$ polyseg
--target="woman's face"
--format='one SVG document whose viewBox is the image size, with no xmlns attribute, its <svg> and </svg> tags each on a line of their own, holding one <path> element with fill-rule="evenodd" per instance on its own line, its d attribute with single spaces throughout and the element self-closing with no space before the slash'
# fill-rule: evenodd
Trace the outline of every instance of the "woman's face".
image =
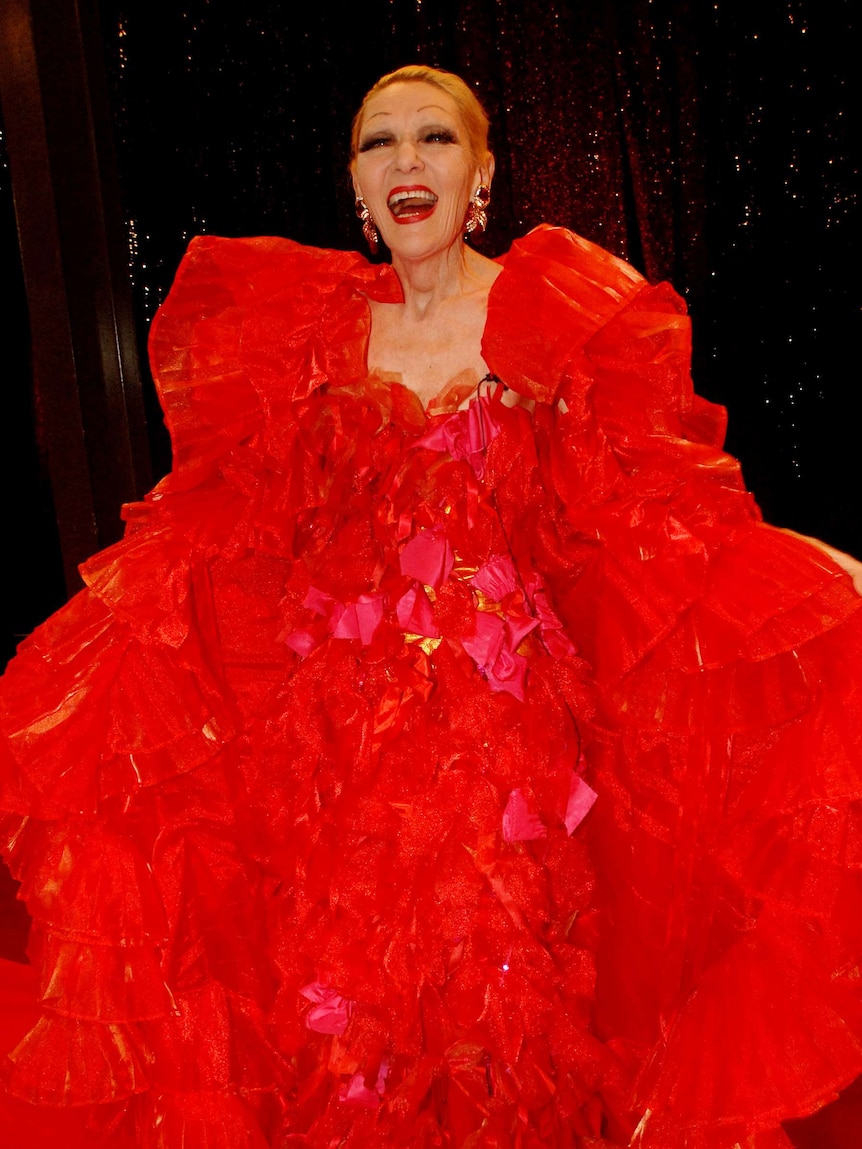
<svg viewBox="0 0 862 1149">
<path fill-rule="evenodd" d="M 437 86 L 417 81 L 394 83 L 370 99 L 361 122 L 358 151 L 353 168 L 354 188 L 364 199 L 383 238 L 395 258 L 420 259 L 438 254 L 461 240 L 469 199 L 481 183 L 490 184 L 494 161 L 478 164 L 472 153 L 469 139 L 455 101 Z"/>
</svg>

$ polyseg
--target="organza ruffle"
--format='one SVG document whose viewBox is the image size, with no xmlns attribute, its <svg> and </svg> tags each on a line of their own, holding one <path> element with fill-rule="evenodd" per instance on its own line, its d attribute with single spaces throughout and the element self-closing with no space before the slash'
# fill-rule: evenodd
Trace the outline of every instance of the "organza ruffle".
<svg viewBox="0 0 862 1149">
<path fill-rule="evenodd" d="M 483 348 L 491 371 L 536 407 L 508 407 L 493 385 L 464 410 L 424 412 L 410 391 L 367 372 L 368 299 L 400 299 L 392 270 L 278 240 L 196 240 L 154 325 L 151 348 L 175 446 L 176 469 L 145 502 L 126 508 L 127 538 L 84 565 L 87 589 L 23 645 L 2 689 L 2 845 L 33 915 L 42 1019 L 9 1056 L 11 1090 L 38 1105 L 102 1106 L 105 1124 L 158 1149 L 344 1145 L 606 1146 L 729 1149 L 738 1142 L 779 1149 L 781 1120 L 816 1109 L 862 1069 L 862 1026 L 852 958 L 861 945 L 860 602 L 832 561 L 800 540 L 764 527 L 733 461 L 720 452 L 724 414 L 690 392 L 687 322 L 675 295 L 568 232 L 544 227 L 514 246 L 492 291 Z"/>
</svg>

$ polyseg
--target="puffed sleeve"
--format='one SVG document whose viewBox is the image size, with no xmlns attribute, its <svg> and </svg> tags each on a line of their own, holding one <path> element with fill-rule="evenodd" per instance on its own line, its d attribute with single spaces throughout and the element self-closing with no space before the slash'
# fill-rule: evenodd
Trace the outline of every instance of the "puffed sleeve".
<svg viewBox="0 0 862 1149">
<path fill-rule="evenodd" d="M 545 567 L 555 572 L 555 592 L 582 649 L 600 680 L 610 684 L 629 672 L 688 617 L 688 639 L 675 654 L 692 668 L 717 665 L 742 649 L 760 659 L 784 645 L 797 643 L 855 612 L 860 604 L 841 569 L 820 551 L 796 537 L 764 527 L 755 501 L 745 487 L 738 462 L 722 450 L 727 413 L 694 393 L 690 376 L 690 325 L 683 302 L 667 284 L 650 285 L 629 266 L 565 229 L 542 227 L 512 247 L 499 292 L 495 287 L 484 347 L 490 365 L 506 384 L 536 403 L 534 419 L 544 508 L 541 533 Z M 585 609 L 593 594 L 601 596 L 601 608 Z M 770 621 L 781 615 L 780 636 Z"/>
<path fill-rule="evenodd" d="M 527 239 L 492 313 L 492 368 L 505 382 L 535 400 L 536 481 L 501 494 L 516 549 L 530 549 L 573 641 L 594 669 L 601 707 L 590 731 L 590 754 L 598 796 L 589 828 L 605 904 L 595 1008 L 596 1026 L 637 1071 L 629 1100 L 644 1148 L 729 1147 L 816 1109 L 862 1071 L 862 1009 L 855 972 L 862 933 L 862 738 L 857 717 L 862 711 L 862 611 L 850 581 L 832 561 L 807 543 L 765 525 L 734 460 L 723 452 L 724 412 L 694 394 L 689 374 L 690 330 L 683 303 L 667 285 L 654 286 L 586 242 L 547 228 Z"/>
<path fill-rule="evenodd" d="M 172 487 L 190 482 L 233 445 L 250 436 L 280 403 L 307 393 L 326 379 L 324 368 L 333 341 L 325 319 L 329 303 L 343 291 L 346 277 L 373 282 L 374 270 L 358 254 L 311 248 L 280 238 L 225 239 L 204 235 L 192 241 L 168 296 L 155 317 L 150 332 L 150 359 L 174 450 Z"/>
<path fill-rule="evenodd" d="M 307 249 L 283 240 L 223 240 L 206 237 L 193 242 L 151 331 L 152 361 L 175 451 L 174 470 L 143 502 L 125 508 L 126 537 L 82 566 L 86 588 L 23 643 L 0 684 L 0 844 L 36 925 L 31 951 L 39 973 L 40 1020 L 6 1060 L 5 1073 L 11 1093 L 39 1106 L 124 1106 L 135 1095 L 157 1099 L 165 1147 L 186 1144 L 207 1127 L 214 1149 L 259 1146 L 265 1141 L 244 1093 L 272 1089 L 276 1069 L 262 1014 L 272 985 L 256 939 L 263 879 L 235 797 L 241 788 L 234 747 L 243 722 L 223 670 L 222 637 L 213 604 L 212 563 L 246 551 L 272 413 L 321 382 L 321 316 L 351 267 L 364 275 L 362 257 Z"/>
</svg>

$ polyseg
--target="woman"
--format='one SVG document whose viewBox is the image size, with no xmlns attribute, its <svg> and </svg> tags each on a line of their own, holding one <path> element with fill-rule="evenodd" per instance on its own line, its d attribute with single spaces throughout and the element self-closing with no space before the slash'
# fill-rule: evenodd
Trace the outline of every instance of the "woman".
<svg viewBox="0 0 862 1149">
<path fill-rule="evenodd" d="M 433 69 L 406 68 L 381 79 L 354 121 L 352 175 L 365 238 L 392 251 L 392 267 L 278 240 L 196 240 L 153 327 L 151 349 L 175 446 L 175 470 L 143 504 L 128 508 L 128 536 L 84 567 L 88 589 L 22 647 L 3 693 L 5 846 L 32 911 L 43 1018 L 9 1056 L 10 1091 L 37 1106 L 76 1106 L 89 1133 L 146 1146 L 647 1146 L 788 1146 L 780 1121 L 814 1111 L 862 1071 L 862 1013 L 855 978 L 860 945 L 858 672 L 862 622 L 853 561 L 762 526 L 734 462 L 720 453 L 722 415 L 689 391 L 687 326 L 674 293 L 565 230 L 541 227 L 493 263 L 462 242 L 484 223 L 493 175 L 485 115 L 464 82 Z"/>
</svg>

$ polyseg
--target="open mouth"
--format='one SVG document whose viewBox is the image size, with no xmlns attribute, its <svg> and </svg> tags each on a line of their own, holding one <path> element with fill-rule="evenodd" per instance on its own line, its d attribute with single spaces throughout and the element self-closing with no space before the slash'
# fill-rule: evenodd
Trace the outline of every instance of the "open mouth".
<svg viewBox="0 0 862 1149">
<path fill-rule="evenodd" d="M 388 198 L 387 205 L 392 214 L 398 222 L 405 223 L 415 222 L 428 217 L 434 209 L 438 198 L 430 189 L 419 187 L 393 189 Z"/>
</svg>

